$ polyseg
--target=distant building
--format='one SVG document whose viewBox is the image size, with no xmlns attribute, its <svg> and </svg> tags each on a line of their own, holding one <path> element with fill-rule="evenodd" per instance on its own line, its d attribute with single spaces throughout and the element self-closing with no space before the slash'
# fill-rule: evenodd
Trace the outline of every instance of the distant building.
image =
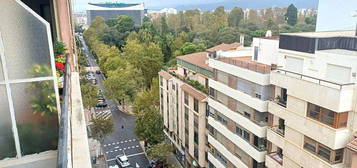
<svg viewBox="0 0 357 168">
<path fill-rule="evenodd" d="M 106 19 L 113 18 L 124 15 L 129 16 L 133 19 L 136 25 L 140 25 L 142 24 L 145 12 L 144 4 L 143 3 L 139 4 L 134 4 L 114 3 L 89 3 L 87 9 L 87 23 L 90 24 L 93 19 L 98 16 L 102 17 Z"/>
<path fill-rule="evenodd" d="M 75 24 L 82 25 L 86 25 L 87 23 L 87 18 L 86 13 L 74 13 L 74 20 Z"/>
</svg>

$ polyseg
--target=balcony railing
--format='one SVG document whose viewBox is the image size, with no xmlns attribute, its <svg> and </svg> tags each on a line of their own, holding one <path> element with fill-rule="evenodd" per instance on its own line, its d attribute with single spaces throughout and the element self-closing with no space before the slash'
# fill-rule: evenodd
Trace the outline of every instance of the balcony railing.
<svg viewBox="0 0 357 168">
<path fill-rule="evenodd" d="M 278 127 L 280 126 L 273 126 L 268 129 L 270 129 L 274 132 L 278 134 L 283 137 L 284 137 L 285 133 L 285 130 L 280 128 Z"/>
<path fill-rule="evenodd" d="M 64 82 L 63 85 L 63 94 L 61 108 L 60 122 L 59 131 L 58 150 L 58 154 L 57 167 L 60 168 L 65 168 L 69 167 L 68 163 L 71 163 L 71 154 L 72 153 L 68 152 L 68 149 L 71 145 L 71 132 L 69 131 L 70 127 L 69 116 L 69 110 L 71 102 L 70 98 L 71 88 L 71 70 L 70 65 L 68 61 L 68 55 L 66 60 L 67 60 L 65 68 Z"/>
<path fill-rule="evenodd" d="M 242 68 L 246 69 L 260 73 L 265 74 L 269 74 L 272 70 L 276 69 L 273 66 L 262 64 L 254 62 L 245 61 L 241 60 L 235 60 L 231 58 L 221 58 L 218 60 L 229 64 L 230 64 L 238 66 Z"/>
<path fill-rule="evenodd" d="M 270 157 L 281 165 L 283 165 L 283 156 L 277 153 L 278 152 L 274 152 L 267 155 Z"/>
<path fill-rule="evenodd" d="M 353 83 L 338 83 L 330 81 L 317 78 L 306 75 L 305 75 L 298 73 L 286 70 L 280 69 L 278 69 L 273 72 L 278 73 L 279 73 L 287 75 L 290 74 L 292 74 L 288 76 L 296 77 L 297 78 L 311 82 L 313 82 L 317 84 L 329 87 L 334 86 L 336 86 L 332 88 L 336 88 L 341 90 L 344 87 L 351 86 L 355 84 Z"/>
</svg>

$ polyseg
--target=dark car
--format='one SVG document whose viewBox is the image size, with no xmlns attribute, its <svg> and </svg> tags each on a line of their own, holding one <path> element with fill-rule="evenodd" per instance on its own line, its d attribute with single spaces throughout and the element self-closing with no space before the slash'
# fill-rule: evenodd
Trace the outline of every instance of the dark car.
<svg viewBox="0 0 357 168">
<path fill-rule="evenodd" d="M 91 83 L 94 85 L 98 84 L 97 83 L 97 80 L 95 79 L 91 79 Z"/>
<path fill-rule="evenodd" d="M 104 108 L 108 106 L 108 104 L 104 102 L 98 102 L 96 105 L 96 107 L 100 107 Z"/>
<path fill-rule="evenodd" d="M 96 70 L 96 74 L 101 74 L 101 71 L 100 70 Z"/>
<path fill-rule="evenodd" d="M 105 102 L 106 101 L 104 97 L 102 95 L 98 97 L 98 102 Z"/>
</svg>

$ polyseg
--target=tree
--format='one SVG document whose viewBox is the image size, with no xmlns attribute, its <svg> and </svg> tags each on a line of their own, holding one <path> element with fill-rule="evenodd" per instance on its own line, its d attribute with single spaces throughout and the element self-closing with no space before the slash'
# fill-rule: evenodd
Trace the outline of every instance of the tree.
<svg viewBox="0 0 357 168">
<path fill-rule="evenodd" d="M 205 45 L 203 44 L 202 43 L 197 45 L 190 42 L 186 42 L 180 49 L 180 55 L 184 55 L 193 53 L 203 51 L 206 49 Z"/>
<path fill-rule="evenodd" d="M 137 116 L 135 127 L 135 131 L 138 136 L 139 139 L 144 141 L 149 144 L 152 145 L 158 144 L 164 140 L 164 135 L 162 130 L 164 129 L 163 124 L 162 116 L 160 114 L 159 110 L 154 108 L 146 108 L 141 112 L 143 113 Z"/>
<path fill-rule="evenodd" d="M 89 83 L 87 84 L 81 85 L 81 89 L 82 97 L 83 104 L 85 108 L 89 108 L 95 106 L 97 102 L 97 97 L 98 89 L 90 84 Z"/>
<path fill-rule="evenodd" d="M 139 92 L 133 104 L 133 112 L 138 115 L 141 115 L 145 110 L 146 109 L 154 108 L 158 109 L 159 105 L 160 105 L 159 92 L 159 85 L 158 78 L 154 78 L 150 89 L 146 89 Z"/>
<path fill-rule="evenodd" d="M 289 6 L 287 10 L 287 13 L 285 14 L 285 18 L 288 24 L 293 26 L 294 25 L 297 23 L 297 8 L 292 4 L 290 5 Z"/>
<path fill-rule="evenodd" d="M 229 12 L 228 21 L 228 25 L 232 27 L 238 27 L 239 25 L 239 24 L 243 18 L 244 16 L 243 10 L 241 8 L 235 7 L 235 9 L 234 7 L 230 13 Z"/>
<path fill-rule="evenodd" d="M 165 164 L 167 163 L 167 159 L 170 154 L 174 151 L 174 147 L 170 144 L 162 143 L 163 144 L 158 144 L 148 149 L 147 152 L 148 156 L 150 160 L 157 160 L 164 163 Z"/>
<path fill-rule="evenodd" d="M 95 118 L 91 120 L 92 124 L 91 131 L 92 136 L 100 142 L 103 143 L 105 137 L 114 131 L 114 126 L 113 122 L 111 118 L 106 119 L 102 118 Z"/>
<path fill-rule="evenodd" d="M 236 28 L 230 27 L 228 27 L 223 29 L 218 32 L 216 44 L 226 43 L 230 43 L 237 42 L 239 41 L 240 34 L 239 32 Z"/>
<path fill-rule="evenodd" d="M 317 25 L 316 24 L 317 15 L 313 15 L 315 16 L 306 17 L 304 21 L 305 21 L 306 25 L 307 24 Z"/>
</svg>

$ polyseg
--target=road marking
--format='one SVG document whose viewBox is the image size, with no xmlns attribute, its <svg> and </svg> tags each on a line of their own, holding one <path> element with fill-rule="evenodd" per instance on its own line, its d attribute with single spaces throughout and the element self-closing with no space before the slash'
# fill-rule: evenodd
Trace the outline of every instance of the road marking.
<svg viewBox="0 0 357 168">
<path fill-rule="evenodd" d="M 132 140 L 129 140 L 130 143 Z"/>
<path fill-rule="evenodd" d="M 116 153 L 118 150 L 115 150 Z"/>
<path fill-rule="evenodd" d="M 120 147 L 118 146 L 115 147 L 116 149 Z"/>
<path fill-rule="evenodd" d="M 130 157 L 146 154 L 143 152 L 134 154 L 131 155 L 127 155 L 128 159 Z M 112 161 L 117 159 L 114 158 L 112 159 L 105 160 L 108 161 L 106 162 Z"/>
<path fill-rule="evenodd" d="M 129 141 L 124 141 L 126 143 Z"/>
</svg>

